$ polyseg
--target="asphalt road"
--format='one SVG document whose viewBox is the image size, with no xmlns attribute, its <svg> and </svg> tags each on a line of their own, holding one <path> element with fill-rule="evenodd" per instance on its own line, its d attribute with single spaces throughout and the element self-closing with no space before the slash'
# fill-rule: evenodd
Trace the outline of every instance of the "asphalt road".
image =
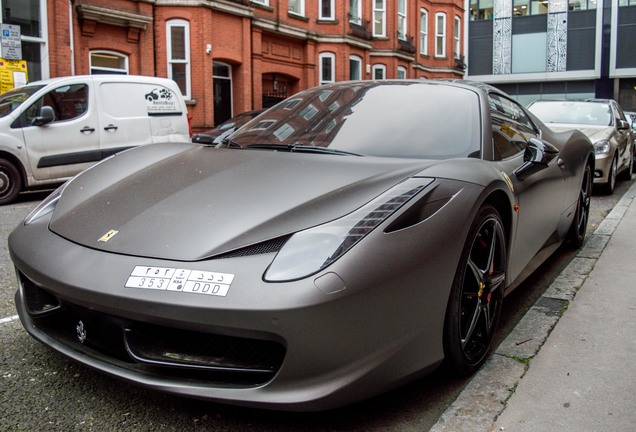
<svg viewBox="0 0 636 432">
<path fill-rule="evenodd" d="M 281 413 L 227 406 L 161 394 L 118 381 L 71 362 L 34 340 L 25 332 L 16 316 L 14 303 L 15 277 L 8 255 L 6 238 L 10 232 L 45 195 L 33 194 L 12 205 L 0 207 L 0 347 L 0 431 L 100 431 L 107 430 L 130 431 L 174 431 L 178 430 L 251 432 L 284 431 L 422 431 L 430 429 L 469 380 L 455 378 L 441 371 L 379 397 L 341 409 L 320 413 Z M 559 250 L 525 283 L 505 299 L 502 321 L 496 344 L 504 338 L 576 253 L 564 247 Z M 614 196 L 594 196 L 588 233 L 592 232 L 609 212 L 632 182 L 619 182 Z"/>
</svg>

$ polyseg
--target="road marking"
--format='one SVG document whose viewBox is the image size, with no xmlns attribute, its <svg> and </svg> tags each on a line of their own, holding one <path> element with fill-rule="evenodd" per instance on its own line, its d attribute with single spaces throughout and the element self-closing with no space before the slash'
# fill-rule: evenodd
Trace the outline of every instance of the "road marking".
<svg viewBox="0 0 636 432">
<path fill-rule="evenodd" d="M 14 315 L 16 316 L 7 317 L 9 318 L 4 318 L 0 319 L 0 324 L 2 324 L 14 321 L 20 318 L 19 317 L 18 315 Z"/>
</svg>

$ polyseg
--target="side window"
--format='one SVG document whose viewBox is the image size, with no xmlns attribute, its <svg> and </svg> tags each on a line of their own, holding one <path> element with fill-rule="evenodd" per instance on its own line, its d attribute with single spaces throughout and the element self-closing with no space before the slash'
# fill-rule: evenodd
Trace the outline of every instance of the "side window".
<svg viewBox="0 0 636 432">
<path fill-rule="evenodd" d="M 520 105 L 510 99 L 505 98 L 495 94 L 489 94 L 491 109 L 503 116 L 515 122 L 525 131 L 533 135 L 535 134 L 536 129 L 534 125 Z"/>
<path fill-rule="evenodd" d="M 526 141 L 524 136 L 517 131 L 507 119 L 493 113 L 492 118 L 493 148 L 494 160 L 502 160 L 513 156 L 525 150 L 527 141 Z"/>
<path fill-rule="evenodd" d="M 30 125 L 32 120 L 39 115 L 41 106 L 49 106 L 53 109 L 55 117 L 54 122 L 58 122 L 70 120 L 80 117 L 88 111 L 88 86 L 85 84 L 73 84 L 56 88 L 45 95 L 32 104 L 25 112 L 25 125 Z"/>
<path fill-rule="evenodd" d="M 492 117 L 493 147 L 493 152 L 495 160 L 502 160 L 513 156 L 525 150 L 526 145 L 528 140 L 536 136 L 536 131 L 534 125 L 519 105 L 513 101 L 495 94 L 489 94 L 489 100 Z"/>
</svg>

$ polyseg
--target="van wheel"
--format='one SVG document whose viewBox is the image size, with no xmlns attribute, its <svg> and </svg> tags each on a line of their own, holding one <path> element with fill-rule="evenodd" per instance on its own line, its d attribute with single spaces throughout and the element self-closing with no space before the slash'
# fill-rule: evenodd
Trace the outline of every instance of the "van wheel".
<svg viewBox="0 0 636 432">
<path fill-rule="evenodd" d="M 16 166 L 5 159 L 0 159 L 0 205 L 8 204 L 14 201 L 22 188 L 22 179 Z"/>
</svg>

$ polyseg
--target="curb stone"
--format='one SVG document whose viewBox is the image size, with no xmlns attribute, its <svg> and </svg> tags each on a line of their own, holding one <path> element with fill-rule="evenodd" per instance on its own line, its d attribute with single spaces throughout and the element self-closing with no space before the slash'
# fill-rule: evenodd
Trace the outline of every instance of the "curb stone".
<svg viewBox="0 0 636 432">
<path fill-rule="evenodd" d="M 629 189 L 588 239 L 583 247 L 520 321 L 471 380 L 457 398 L 445 411 L 429 432 L 465 432 L 491 431 L 496 419 L 504 410 L 507 402 L 530 366 L 532 360 L 546 340 L 567 306 L 592 270 L 612 235 L 636 196 L 636 182 Z"/>
</svg>

